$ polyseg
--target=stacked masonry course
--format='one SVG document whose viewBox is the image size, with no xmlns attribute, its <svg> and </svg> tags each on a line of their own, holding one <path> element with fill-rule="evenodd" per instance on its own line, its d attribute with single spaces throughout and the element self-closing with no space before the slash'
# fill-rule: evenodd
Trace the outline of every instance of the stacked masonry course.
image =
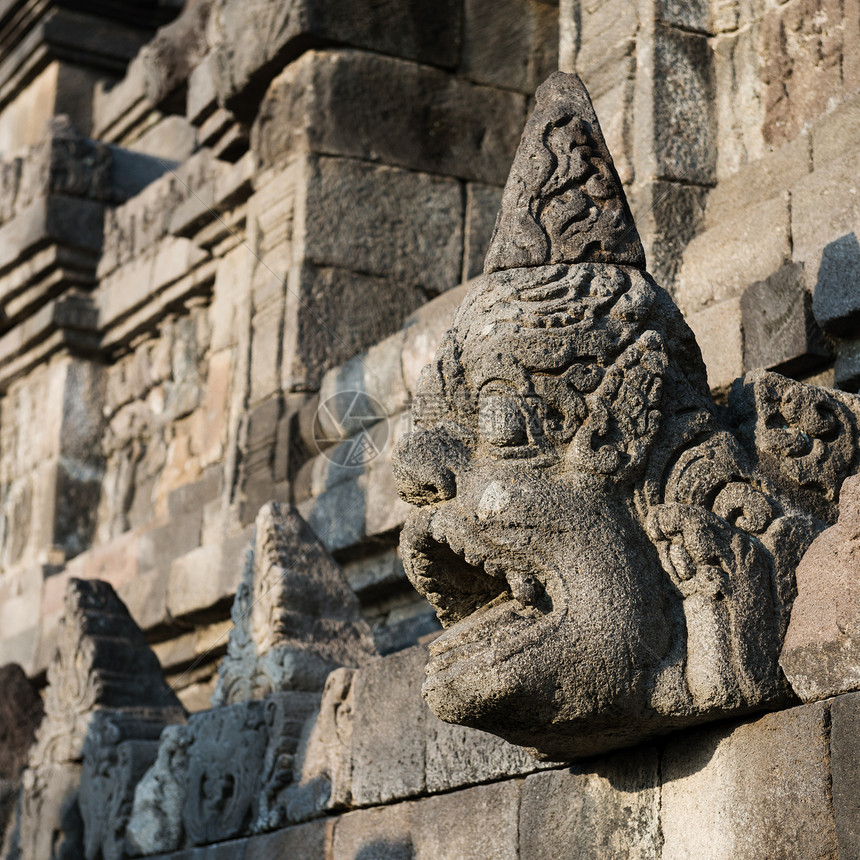
<svg viewBox="0 0 860 860">
<path fill-rule="evenodd" d="M 860 814 L 856 800 L 858 696 L 823 682 L 803 705 L 748 721 L 696 730 L 571 768 L 541 766 L 488 736 L 437 722 L 420 699 L 425 640 L 439 629 L 431 608 L 407 584 L 395 546 L 408 507 L 395 494 L 389 453 L 408 426 L 411 397 L 471 278 L 480 273 L 511 161 L 536 86 L 556 67 L 576 70 L 588 86 L 643 238 L 650 271 L 674 296 L 699 340 L 714 393 L 723 397 L 735 376 L 758 367 L 853 391 L 860 385 L 857 141 L 860 128 L 860 11 L 855 0 L 766 2 L 463 0 L 297 0 L 100 3 L 0 3 L 0 664 L 18 663 L 39 688 L 54 654 L 69 580 L 102 579 L 115 586 L 188 712 L 206 710 L 232 625 L 229 616 L 259 508 L 270 499 L 292 502 L 342 568 L 383 657 L 360 668 L 351 683 L 348 783 L 331 803 L 305 803 L 291 828 L 173 854 L 177 857 L 559 857 L 667 857 L 855 856 L 860 849 Z M 351 446 L 350 391 L 367 392 L 379 419 L 369 435 L 382 452 L 359 469 L 344 467 L 333 446 Z M 10 815 L 7 788 L 24 764 L 18 750 L 0 777 L 0 823 Z M 21 693 L 29 724 L 37 708 Z"/>
</svg>

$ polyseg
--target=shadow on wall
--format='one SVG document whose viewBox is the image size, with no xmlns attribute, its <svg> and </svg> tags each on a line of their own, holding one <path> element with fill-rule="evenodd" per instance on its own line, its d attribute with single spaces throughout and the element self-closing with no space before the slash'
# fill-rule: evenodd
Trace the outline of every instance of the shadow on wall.
<svg viewBox="0 0 860 860">
<path fill-rule="evenodd" d="M 413 860 L 414 855 L 411 840 L 400 840 L 396 841 L 380 840 L 361 847 L 353 860 Z"/>
<path fill-rule="evenodd" d="M 853 326 L 860 314 L 860 296 L 857 291 L 860 280 L 860 246 L 856 234 L 852 232 L 832 241 L 824 248 L 814 293 L 813 307 L 814 315 L 824 329 L 833 335 L 851 336 Z"/>
<path fill-rule="evenodd" d="M 860 339 L 857 325 L 860 320 L 860 248 L 856 234 L 852 232 L 844 235 L 826 245 L 823 251 L 813 298 L 813 313 L 818 324 L 835 340 L 836 352 L 836 361 L 834 369 L 835 385 L 844 390 L 856 392 L 860 387 Z"/>
</svg>

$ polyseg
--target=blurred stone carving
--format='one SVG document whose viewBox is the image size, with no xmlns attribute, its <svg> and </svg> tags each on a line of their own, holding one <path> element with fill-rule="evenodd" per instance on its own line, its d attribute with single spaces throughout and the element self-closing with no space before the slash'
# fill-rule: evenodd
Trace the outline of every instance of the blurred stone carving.
<svg viewBox="0 0 860 860">
<path fill-rule="evenodd" d="M 218 684 L 212 699 L 213 706 L 261 698 L 276 690 L 322 691 L 328 672 L 339 666 L 358 666 L 376 653 L 370 629 L 361 616 L 357 599 L 337 564 L 293 507 L 271 502 L 262 508 L 257 518 L 254 541 L 232 609 L 234 628 L 229 637 L 228 651 L 220 667 Z"/>
<path fill-rule="evenodd" d="M 133 804 L 126 833 L 129 856 L 138 856 L 172 851 L 178 849 L 182 842 L 182 810 L 188 771 L 188 749 L 191 739 L 190 729 L 185 724 L 165 727 L 161 737 L 155 762 L 139 782 L 135 790 Z"/>
<path fill-rule="evenodd" d="M 159 737 L 165 726 L 164 715 L 158 712 L 105 710 L 97 712 L 91 724 L 85 744 L 79 796 L 79 804 L 84 825 L 84 854 L 87 860 L 121 860 L 128 855 L 125 833 L 137 784 L 156 758 Z"/>
<path fill-rule="evenodd" d="M 57 652 L 47 671 L 48 685 L 45 696 L 45 714 L 24 773 L 18 821 L 20 860 L 58 860 L 84 857 L 82 808 L 78 800 L 84 754 L 91 733 L 94 744 L 107 725 L 102 721 L 108 713 L 142 709 L 155 711 L 164 723 L 184 719 L 184 711 L 162 675 L 159 663 L 136 624 L 108 582 L 71 579 L 67 586 L 64 615 L 60 623 Z M 106 833 L 117 829 L 109 819 L 101 825 Z"/>
<path fill-rule="evenodd" d="M 147 854 L 220 841 L 243 834 L 273 829 L 289 822 L 288 806 L 297 768 L 296 753 L 302 738 L 313 734 L 320 708 L 320 695 L 332 670 L 360 665 L 376 654 L 370 629 L 361 616 L 358 601 L 338 566 L 294 508 L 271 502 L 262 508 L 257 518 L 254 539 L 232 610 L 234 625 L 212 699 L 213 709 L 190 716 L 187 727 L 164 730 L 156 762 L 138 785 L 127 831 L 130 848 L 136 854 Z M 319 810 L 327 808 L 333 779 L 340 786 L 339 764 L 326 761 L 319 778 L 327 782 Z"/>
<path fill-rule="evenodd" d="M 470 290 L 432 364 L 425 368 L 412 406 L 416 430 L 395 451 L 394 467 L 401 497 L 415 505 L 401 536 L 401 551 L 409 578 L 435 607 L 447 631 L 433 643 L 423 695 L 438 718 L 496 733 L 548 759 L 565 760 L 622 746 L 677 727 L 784 704 L 792 695 L 777 663 L 795 592 L 795 569 L 814 536 L 835 518 L 842 480 L 857 470 L 860 400 L 761 372 L 736 383 L 727 412 L 713 405 L 696 340 L 669 295 L 647 274 L 633 223 L 584 88 L 578 78 L 558 73 L 541 87 L 505 192 L 484 275 Z"/>
<path fill-rule="evenodd" d="M 4 848 L 7 826 L 13 818 L 18 795 L 18 787 L 22 772 L 27 760 L 28 751 L 43 715 L 42 701 L 38 693 L 26 676 L 22 668 L 15 663 L 0 667 L 0 688 L 5 693 L 0 703 L 0 857 L 6 857 L 8 852 Z M 7 838 L 12 839 L 12 827 Z"/>
</svg>

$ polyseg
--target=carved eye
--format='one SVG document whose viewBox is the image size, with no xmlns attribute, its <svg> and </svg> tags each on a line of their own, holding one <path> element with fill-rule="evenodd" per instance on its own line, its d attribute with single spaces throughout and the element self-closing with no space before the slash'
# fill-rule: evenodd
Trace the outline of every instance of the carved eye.
<svg viewBox="0 0 860 860">
<path fill-rule="evenodd" d="M 480 394 L 478 420 L 481 439 L 496 446 L 504 447 L 525 445 L 528 441 L 527 423 L 518 398 L 513 394 L 491 390 Z"/>
</svg>

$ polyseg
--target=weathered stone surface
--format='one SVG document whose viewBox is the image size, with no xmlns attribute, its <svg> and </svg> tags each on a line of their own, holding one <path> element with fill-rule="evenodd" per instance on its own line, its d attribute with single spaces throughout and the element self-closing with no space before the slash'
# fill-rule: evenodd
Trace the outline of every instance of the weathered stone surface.
<svg viewBox="0 0 860 860">
<path fill-rule="evenodd" d="M 860 245 L 856 233 L 852 232 L 828 242 L 823 248 L 814 291 L 812 307 L 817 322 L 828 332 L 838 336 L 852 336 L 856 331 L 857 322 L 860 318 L 860 300 L 857 295 L 856 280 L 860 270 Z"/>
<path fill-rule="evenodd" d="M 257 518 L 253 545 L 233 607 L 234 629 L 231 633 L 227 653 L 219 670 L 219 682 L 212 705 L 224 705 L 267 696 L 271 692 L 287 689 L 321 691 L 329 672 L 340 666 L 357 666 L 376 654 L 370 631 L 360 614 L 358 602 L 338 566 L 294 508 L 272 503 L 263 507 Z"/>
<path fill-rule="evenodd" d="M 346 16 L 337 0 L 322 2 L 295 0 L 287 5 L 267 0 L 252 7 L 238 0 L 227 0 L 219 10 L 219 28 L 226 38 L 217 48 L 215 61 L 219 99 L 241 118 L 256 104 L 254 93 L 266 87 L 272 68 L 280 68 L 304 50 L 308 43 L 336 42 L 444 67 L 455 66 L 459 41 L 459 18 L 452 0 L 430 5 L 414 0 L 404 3 L 393 0 L 361 0 Z"/>
<path fill-rule="evenodd" d="M 484 0 L 466 0 L 463 7 L 463 39 L 458 71 L 471 80 L 507 89 L 515 89 L 529 96 L 546 77 L 558 68 L 558 12 L 552 5 L 535 0 L 497 0 L 490 8 Z"/>
<path fill-rule="evenodd" d="M 283 822 L 292 823 L 304 821 L 329 811 L 349 808 L 352 800 L 352 754 L 355 669 L 340 668 L 334 671 L 328 676 L 317 716 L 307 721 L 295 757 L 294 779 L 279 796 L 278 803 L 283 811 Z"/>
<path fill-rule="evenodd" d="M 421 800 L 410 805 L 410 833 L 413 843 L 415 860 L 483 860 L 490 857 L 500 860 L 515 860 L 519 857 L 517 812 L 522 786 L 518 779 L 480 787 Z M 439 827 L 442 821 L 451 823 L 449 827 Z"/>
<path fill-rule="evenodd" d="M 274 857 L 294 857 L 309 860 L 322 860 L 330 856 L 330 847 L 336 822 L 330 819 L 306 823 L 302 825 L 282 829 L 274 833 L 255 837 L 248 841 L 242 860 L 270 860 Z M 229 854 L 229 860 L 236 860 L 238 854 Z"/>
<path fill-rule="evenodd" d="M 336 822 L 332 847 L 334 857 L 364 858 L 378 860 L 414 860 L 413 842 L 410 833 L 410 817 L 411 803 L 402 803 L 393 805 L 347 813 Z"/>
<path fill-rule="evenodd" d="M 591 261 L 608 262 L 644 267 L 644 253 L 616 172 L 587 92 L 578 77 L 558 74 L 551 77 L 536 93 L 537 108 L 528 121 L 506 185 L 494 235 L 485 262 L 485 273 L 523 266 Z"/>
<path fill-rule="evenodd" d="M 31 743 L 42 718 L 43 712 L 41 698 L 18 664 L 8 664 L 0 667 L 0 688 L 5 692 L 0 709 L 0 780 L 13 784 L 17 782 L 20 773 L 27 760 L 27 754 Z M 0 833 L 4 824 L 0 822 Z"/>
<path fill-rule="evenodd" d="M 18 796 L 19 780 L 27 759 L 28 751 L 43 715 L 42 700 L 18 664 L 8 664 L 0 667 L 0 688 L 5 693 L 0 709 L 0 856 L 8 856 L 3 852 L 4 838 L 9 822 L 13 820 Z"/>
<path fill-rule="evenodd" d="M 431 718 L 421 698 L 420 689 L 426 653 L 424 648 L 411 648 L 365 666 L 354 679 L 353 732 L 353 800 L 356 806 L 374 805 L 421 794 L 425 789 L 425 749 L 426 721 Z"/>
<path fill-rule="evenodd" d="M 860 695 L 851 694 L 837 697 L 833 702 L 830 711 L 830 763 L 832 800 L 839 857 L 851 857 L 860 855 L 860 785 L 857 780 L 860 773 L 860 744 L 857 739 L 860 728 Z"/>
<path fill-rule="evenodd" d="M 542 183 L 527 186 L 519 159 L 542 152 L 546 105 L 555 105 L 554 126 L 567 127 L 592 115 L 578 79 L 558 75 L 546 82 L 512 170 L 494 242 L 523 252 L 505 259 L 490 248 L 485 276 L 473 284 L 431 364 L 424 369 L 413 402 L 414 431 L 398 444 L 393 463 L 401 497 L 415 506 L 401 534 L 401 553 L 409 579 L 434 607 L 446 631 L 432 643 L 423 695 L 438 718 L 490 732 L 550 760 L 566 760 L 636 743 L 658 732 L 789 702 L 791 694 L 777 662 L 794 595 L 794 572 L 800 557 L 827 520 L 833 522 L 841 482 L 858 467 L 857 439 L 860 400 L 765 373 L 752 374 L 735 388 L 726 414 L 710 398 L 698 346 L 670 297 L 637 267 L 593 261 L 602 258 L 603 228 L 579 230 L 585 262 L 539 266 L 548 256 L 545 234 L 510 214 L 537 211 L 545 199 Z M 549 165 L 541 178 L 574 194 L 583 174 L 572 159 Z M 616 198 L 603 212 L 627 213 L 621 189 L 606 187 Z"/>
<path fill-rule="evenodd" d="M 798 597 L 795 602 L 779 663 L 797 694 L 805 701 L 814 701 L 860 688 L 860 615 L 857 610 L 860 599 L 860 562 L 858 536 L 860 521 L 860 478 L 852 477 L 845 481 L 840 497 L 839 521 L 819 535 L 804 555 L 797 570 Z"/>
<path fill-rule="evenodd" d="M 763 102 L 765 110 L 763 132 L 766 143 L 777 146 L 793 138 L 803 126 L 824 111 L 821 92 L 841 92 L 841 61 L 843 49 L 843 0 L 797 0 L 797 2 L 769 8 L 763 17 L 760 48 L 762 63 Z"/>
<path fill-rule="evenodd" d="M 783 196 L 752 205 L 735 212 L 733 218 L 705 231 L 690 242 L 684 251 L 677 288 L 680 305 L 685 314 L 695 313 L 711 304 L 739 296 L 749 284 L 765 279 L 791 261 L 791 246 L 787 197 Z"/>
<path fill-rule="evenodd" d="M 724 222 L 733 222 L 739 211 L 752 204 L 778 197 L 812 171 L 812 156 L 810 136 L 803 133 L 794 140 L 754 161 L 745 164 L 726 177 L 720 177 L 720 182 L 708 192 L 705 222 L 708 228 Z"/>
<path fill-rule="evenodd" d="M 483 270 L 483 262 L 492 238 L 496 216 L 501 202 L 502 192 L 500 188 L 473 183 L 468 183 L 466 190 L 466 215 L 464 239 L 464 257 L 462 278 L 464 282 L 481 274 Z"/>
<path fill-rule="evenodd" d="M 144 66 L 145 94 L 151 104 L 158 106 L 186 81 L 193 68 L 203 59 L 209 46 L 207 36 L 207 25 L 214 3 L 210 0 L 192 0 L 185 4 L 179 16 L 172 22 L 159 30 L 156 36 L 139 52 L 138 61 Z"/>
<path fill-rule="evenodd" d="M 284 360 L 277 388 L 301 391 L 317 388 L 324 373 L 399 328 L 412 312 L 423 303 L 425 296 L 419 288 L 407 285 L 393 277 L 379 277 L 363 274 L 338 267 L 321 267 L 305 265 L 291 268 L 287 277 L 287 323 L 284 327 Z M 271 365 L 270 354 L 262 358 Z"/>
<path fill-rule="evenodd" d="M 502 185 L 517 144 L 516 134 L 525 113 L 525 98 L 508 90 L 477 86 L 434 68 L 363 52 L 342 50 L 306 53 L 272 82 L 252 128 L 251 146 L 264 169 L 306 152 L 347 156 L 411 169 Z M 385 90 L 384 101 L 376 95 Z"/>
<path fill-rule="evenodd" d="M 176 716 L 155 711 L 129 711 L 103 710 L 96 713 L 88 731 L 83 753 L 84 760 L 78 799 L 84 831 L 84 854 L 87 860 L 122 860 L 127 856 L 126 829 L 132 809 L 135 787 L 156 758 L 159 737 L 168 720 Z"/>
<path fill-rule="evenodd" d="M 376 166 L 349 159 L 321 158 L 311 163 L 307 186 L 307 211 L 305 217 L 305 255 L 310 262 L 323 266 L 334 266 L 391 278 L 440 292 L 459 284 L 463 244 L 463 204 L 461 187 L 455 180 L 383 166 Z M 332 222 L 340 226 L 335 232 L 330 229 Z M 353 205 L 356 200 L 363 201 L 360 207 Z"/>
<path fill-rule="evenodd" d="M 165 682 L 158 663 L 141 632 L 107 582 L 70 580 L 66 589 L 65 614 L 61 622 L 56 656 L 48 669 L 48 685 L 45 698 L 45 715 L 30 753 L 21 800 L 18 824 L 21 860 L 84 855 L 82 810 L 78 798 L 86 740 L 94 728 L 95 713 L 107 709 L 154 709 L 164 722 L 181 720 L 184 713 L 174 693 Z"/>
<path fill-rule="evenodd" d="M 747 288 L 741 299 L 741 321 L 744 343 L 744 369 L 765 368 L 791 375 L 806 372 L 830 358 L 831 350 L 813 318 L 811 297 L 805 287 L 803 264 L 792 264 L 779 270 L 764 281 L 758 282 Z"/>
<path fill-rule="evenodd" d="M 187 726 L 180 725 L 167 727 L 162 734 L 154 764 L 141 779 L 135 790 L 134 799 L 126 833 L 128 851 L 132 857 L 179 849 L 182 841 L 182 812 L 188 768 L 188 750 L 191 740 L 191 733 Z"/>
<path fill-rule="evenodd" d="M 662 858 L 737 858 L 741 860 L 774 856 L 830 859 L 837 856 L 836 836 L 829 794 L 827 707 L 821 703 L 770 714 L 748 724 L 722 726 L 668 741 L 662 760 L 661 826 L 664 840 Z"/>
<path fill-rule="evenodd" d="M 658 174 L 661 178 L 701 184 L 712 183 L 715 178 L 717 151 L 712 113 L 715 93 L 709 43 L 705 36 L 679 30 L 672 27 L 654 27 L 654 143 Z"/>
<path fill-rule="evenodd" d="M 519 817 L 520 855 L 535 860 L 554 860 L 562 844 L 568 858 L 609 860 L 621 856 L 646 860 L 657 860 L 661 857 L 660 810 L 660 775 L 657 749 L 650 745 L 595 761 L 593 766 L 531 775 L 525 780 Z"/>
</svg>

